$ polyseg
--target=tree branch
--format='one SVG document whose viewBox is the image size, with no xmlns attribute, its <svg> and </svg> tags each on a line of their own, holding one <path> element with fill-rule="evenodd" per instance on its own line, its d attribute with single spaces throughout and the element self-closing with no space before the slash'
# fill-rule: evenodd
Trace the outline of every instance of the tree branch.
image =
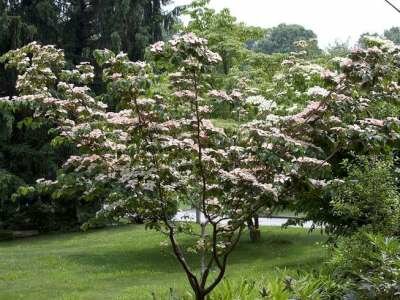
<svg viewBox="0 0 400 300">
<path fill-rule="evenodd" d="M 387 3 L 399 13 L 400 13 L 400 9 L 397 7 L 392 3 L 388 0 L 383 0 Z"/>
</svg>

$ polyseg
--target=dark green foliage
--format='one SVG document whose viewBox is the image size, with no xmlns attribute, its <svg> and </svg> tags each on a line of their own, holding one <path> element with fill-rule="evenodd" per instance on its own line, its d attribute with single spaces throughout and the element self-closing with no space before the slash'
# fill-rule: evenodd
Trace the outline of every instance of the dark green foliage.
<svg viewBox="0 0 400 300">
<path fill-rule="evenodd" d="M 289 272 L 283 272 L 281 276 L 274 280 L 268 280 L 264 286 L 265 294 L 276 297 L 285 294 L 286 297 L 278 299 L 369 299 L 381 300 L 399 299 L 400 293 L 400 243 L 398 239 L 386 237 L 381 235 L 374 235 L 362 231 L 350 237 L 342 238 L 332 252 L 332 256 L 319 272 L 305 272 L 301 271 L 296 274 Z M 270 288 L 273 281 L 278 288 L 278 292 Z"/>
<path fill-rule="evenodd" d="M 0 117 L 5 125 L 0 132 L 0 228 L 7 228 L 15 230 L 38 230 L 42 232 L 60 230 L 64 231 L 76 229 L 94 215 L 99 208 L 99 197 L 87 202 L 80 199 L 84 191 L 79 185 L 69 184 L 73 188 L 65 189 L 61 192 L 55 188 L 51 191 L 35 187 L 36 180 L 40 178 L 55 179 L 59 169 L 66 158 L 75 153 L 76 149 L 73 145 L 63 143 L 57 144 L 52 142 L 56 135 L 52 133 L 53 123 L 46 121 L 33 121 L 32 116 L 33 112 L 31 108 L 23 104 L 14 106 L 7 106 L 7 102 L 2 102 Z M 67 179 L 62 184 L 67 185 Z"/>
<path fill-rule="evenodd" d="M 62 45 L 65 48 L 67 56 L 77 63 L 83 57 L 89 60 L 92 50 L 106 48 L 117 50 L 122 50 L 128 53 L 131 58 L 136 59 L 143 57 L 145 47 L 151 43 L 162 39 L 162 33 L 164 22 L 164 17 L 161 10 L 162 5 L 167 4 L 169 0 L 149 0 L 145 1 L 141 0 L 131 1 L 123 0 L 102 2 L 91 0 L 74 0 L 67 6 L 66 13 L 67 18 L 62 29 L 64 38 Z"/>
<path fill-rule="evenodd" d="M 12 240 L 14 237 L 13 232 L 10 230 L 4 230 L 0 229 L 0 242 L 3 241 Z"/>
<path fill-rule="evenodd" d="M 143 58 L 145 47 L 150 44 L 163 38 L 163 31 L 166 19 L 162 12 L 162 6 L 170 2 L 170 0 L 138 0 L 134 1 L 121 0 L 117 1 L 109 1 L 104 3 L 96 2 L 97 7 L 94 7 L 96 24 L 94 30 L 95 34 L 90 38 L 95 41 L 92 49 L 112 48 L 111 45 L 116 50 L 118 45 L 122 51 L 127 52 L 131 59 L 137 59 Z"/>
<path fill-rule="evenodd" d="M 399 231 L 400 211 L 400 196 L 397 189 L 393 172 L 393 163 L 389 161 L 381 161 L 371 158 L 361 158 L 358 163 L 349 164 L 345 164 L 349 175 L 344 179 L 344 183 L 339 184 L 334 190 L 331 204 L 335 215 L 342 224 L 342 228 L 337 229 L 344 233 L 352 233 L 362 227 L 367 227 L 370 231 L 383 233 L 391 235 Z"/>
<path fill-rule="evenodd" d="M 65 50 L 67 59 L 74 64 L 82 61 L 91 60 L 92 50 L 105 48 L 127 52 L 132 59 L 138 59 L 143 58 L 145 47 L 151 43 L 162 39 L 163 31 L 169 29 L 176 18 L 179 10 L 175 10 L 171 13 L 165 15 L 162 11 L 162 6 L 167 4 L 171 0 L 135 0 L 131 1 L 125 0 L 112 1 L 78 0 L 69 1 L 63 0 L 57 1 L 45 0 L 16 2 L 12 1 L 6 2 L 2 0 L 0 4 L 0 55 L 11 49 L 15 49 L 34 40 L 44 44 L 53 44 Z M 13 71 L 5 72 L 4 66 L 0 63 L 0 96 L 15 94 L 13 81 L 15 76 Z"/>
<path fill-rule="evenodd" d="M 76 221 L 74 216 L 69 217 L 68 210 L 75 210 L 74 203 L 65 199 L 55 202 L 47 195 L 27 196 L 32 192 L 23 186 L 32 185 L 40 178 L 55 178 L 58 169 L 66 158 L 74 152 L 74 148 L 70 145 L 64 145 L 56 148 L 51 145 L 51 141 L 56 136 L 48 133 L 54 125 L 49 122 L 39 122 L 32 119 L 33 110 L 29 107 L 22 104 L 18 106 L 9 107 L 5 101 L 0 108 L 0 118 L 6 126 L 2 127 L 0 133 L 0 228 L 27 229 L 37 229 L 44 231 L 62 229 L 75 226 Z M 12 194 L 19 192 L 19 197 L 15 198 Z M 56 217 L 57 209 L 60 216 Z"/>
<path fill-rule="evenodd" d="M 400 293 L 400 243 L 398 239 L 387 237 L 380 235 L 374 235 L 364 232 L 360 232 L 350 238 L 343 239 L 334 251 L 332 259 L 329 261 L 327 271 L 331 273 L 337 282 L 341 283 L 348 297 L 356 295 L 356 299 L 399 299 Z"/>
<path fill-rule="evenodd" d="M 31 184 L 38 178 L 50 176 L 54 177 L 58 165 L 68 153 L 62 153 L 63 149 L 58 154 L 50 145 L 52 136 L 48 134 L 49 129 L 53 128 L 51 124 L 38 123 L 33 121 L 31 117 L 32 113 L 31 109 L 22 109 L 13 112 L 12 118 L 8 128 L 8 133 L 1 136 L 2 141 L 0 144 L 0 167 L 10 172 L 23 179 L 26 183 Z M 6 118 L 9 116 L 6 111 L 0 111 L 0 116 Z"/>
<path fill-rule="evenodd" d="M 315 33 L 311 30 L 305 29 L 303 26 L 295 24 L 291 25 L 285 24 L 281 24 L 269 30 L 268 30 L 264 39 L 254 42 L 251 47 L 256 50 L 262 52 L 269 54 L 278 53 L 287 53 L 294 52 L 297 50 L 294 44 L 296 41 L 305 40 L 316 39 L 317 37 Z M 321 52 L 316 45 L 316 47 L 315 52 Z"/>
<path fill-rule="evenodd" d="M 11 195 L 16 192 L 19 186 L 23 184 L 23 181 L 18 177 L 4 170 L 0 169 L 0 230 L 5 227 L 8 219 L 12 218 L 15 211 L 14 205 L 11 200 Z"/>
<path fill-rule="evenodd" d="M 395 238 L 391 238 L 380 235 L 374 235 L 364 232 L 360 232 L 351 237 L 342 238 L 332 252 L 332 257 L 317 271 L 307 271 L 303 270 L 295 271 L 286 270 L 277 272 L 272 276 L 252 280 L 248 278 L 241 281 L 225 281 L 209 298 L 213 300 L 234 299 L 343 299 L 385 300 L 399 299 L 400 293 L 400 241 Z"/>
<path fill-rule="evenodd" d="M 400 44 L 400 27 L 393 27 L 389 29 L 384 31 L 384 37 L 392 41 L 396 44 Z"/>
<path fill-rule="evenodd" d="M 18 230 L 39 230 L 40 232 L 59 231 L 64 231 L 79 230 L 80 226 L 94 216 L 96 212 L 100 209 L 99 201 L 94 200 L 89 202 L 82 201 L 80 197 L 83 191 L 76 187 L 69 193 L 65 192 L 61 193 L 56 188 L 50 189 L 45 189 L 38 187 L 20 186 L 12 198 L 12 202 L 14 206 L 14 210 L 11 218 L 5 220 L 5 227 Z"/>
<path fill-rule="evenodd" d="M 399 233 L 400 215 L 400 197 L 396 183 L 395 167 L 391 159 L 372 156 L 355 158 L 351 156 L 342 156 L 333 164 L 333 171 L 336 176 L 342 179 L 322 190 L 316 189 L 311 184 L 300 182 L 302 192 L 298 196 L 294 205 L 297 212 L 306 212 L 306 219 L 313 220 L 315 224 L 323 225 L 326 232 L 333 235 L 350 235 L 362 228 L 368 229 L 372 232 L 391 235 Z"/>
<path fill-rule="evenodd" d="M 59 44 L 61 40 L 59 19 L 62 14 L 62 2 L 57 2 L 49 0 L 40 0 L 38 1 L 24 1 L 20 2 L 16 1 L 4 1 L 0 6 L 0 55 L 11 49 L 15 49 L 33 40 L 37 40 L 45 44 Z M 5 70 L 4 65 L 0 63 L 0 96 L 12 96 L 15 92 L 14 88 L 15 74 L 13 70 Z"/>
<path fill-rule="evenodd" d="M 0 56 L 9 50 L 17 48 L 34 40 L 44 44 L 52 44 L 64 49 L 68 64 L 73 64 L 92 59 L 93 49 L 104 48 L 127 52 L 132 59 L 143 58 L 145 47 L 155 41 L 162 39 L 163 31 L 168 29 L 176 18 L 179 9 L 165 16 L 161 8 L 170 0 L 132 0 L 104 1 L 88 0 L 56 1 L 46 0 L 14 2 L 0 0 Z M 100 197 L 96 197 L 90 201 L 79 200 L 84 191 L 77 185 L 65 192 L 54 194 L 37 190 L 24 193 L 25 186 L 33 186 L 38 178 L 55 179 L 63 162 L 76 151 L 73 146 L 61 144 L 55 147 L 50 143 L 56 136 L 51 122 L 34 120 L 33 115 L 34 109 L 23 105 L 9 104 L 5 101 L 0 101 L 0 108 L 0 194 L 0 227 L 19 229 L 38 229 L 42 231 L 62 230 L 75 228 L 85 222 L 99 209 Z M 0 96 L 16 96 L 15 82 L 16 76 L 15 70 L 7 69 L 0 62 Z M 104 88 L 98 79 L 94 86 L 94 90 L 100 93 Z M 119 99 L 114 99 L 111 109 L 119 109 Z M 13 200 L 11 195 L 17 191 L 21 187 L 17 196 Z"/>
<path fill-rule="evenodd" d="M 365 42 L 365 38 L 368 37 L 375 37 L 379 38 L 380 36 L 379 34 L 375 32 L 375 33 L 366 32 L 361 34 L 358 40 L 358 45 L 364 48 L 366 47 Z"/>
</svg>

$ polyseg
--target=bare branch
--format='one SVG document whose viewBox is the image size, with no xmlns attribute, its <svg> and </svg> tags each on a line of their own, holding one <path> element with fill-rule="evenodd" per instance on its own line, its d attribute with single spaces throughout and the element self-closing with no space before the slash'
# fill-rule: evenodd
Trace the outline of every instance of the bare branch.
<svg viewBox="0 0 400 300">
<path fill-rule="evenodd" d="M 392 3 L 388 0 L 383 0 L 387 3 L 399 13 L 400 13 L 400 9 L 397 7 Z"/>
</svg>

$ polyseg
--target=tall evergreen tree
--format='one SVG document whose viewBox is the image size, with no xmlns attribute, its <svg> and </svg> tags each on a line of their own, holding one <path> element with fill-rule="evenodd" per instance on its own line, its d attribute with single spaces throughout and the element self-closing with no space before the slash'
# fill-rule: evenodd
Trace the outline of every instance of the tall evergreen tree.
<svg viewBox="0 0 400 300">
<path fill-rule="evenodd" d="M 37 41 L 42 44 L 52 44 L 64 49 L 68 63 L 74 64 L 91 59 L 93 50 L 99 48 L 108 48 L 117 52 L 124 51 L 133 59 L 143 58 L 145 47 L 152 42 L 162 39 L 165 20 L 170 24 L 171 16 L 164 15 L 162 7 L 171 0 L 0 0 L 0 56 L 9 50 L 17 48 L 32 41 Z M 35 206 L 42 214 L 51 214 L 57 211 L 67 216 L 66 211 L 78 211 L 82 204 L 69 201 L 54 203 L 48 201 L 42 202 L 45 198 L 42 194 L 38 199 L 28 198 L 19 200 L 19 204 L 11 201 L 11 195 L 20 185 L 33 183 L 40 177 L 53 178 L 66 157 L 66 153 L 75 149 L 55 149 L 49 144 L 52 138 L 47 131 L 54 125 L 50 122 L 39 124 L 32 123 L 33 108 L 24 106 L 16 108 L 7 106 L 7 101 L 0 101 L 0 189 L 7 192 L 0 195 L 0 229 L 6 217 L 8 224 L 18 224 L 18 217 L 32 220 L 32 214 L 36 214 Z M 15 82 L 16 76 L 14 70 L 6 70 L 4 65 L 0 63 L 0 97 L 6 96 L 10 97 L 16 95 Z M 50 223 L 39 225 L 48 231 L 58 227 Z M 17 212 L 20 206 L 25 208 L 23 214 Z M 40 215 L 40 220 L 46 220 L 45 215 Z M 75 213 L 76 218 L 79 224 L 79 214 Z"/>
</svg>

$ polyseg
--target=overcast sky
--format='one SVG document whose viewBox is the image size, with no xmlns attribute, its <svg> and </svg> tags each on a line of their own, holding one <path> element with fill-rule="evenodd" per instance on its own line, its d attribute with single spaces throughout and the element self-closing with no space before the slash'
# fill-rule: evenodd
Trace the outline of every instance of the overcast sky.
<svg viewBox="0 0 400 300">
<path fill-rule="evenodd" d="M 350 40 L 350 44 L 354 43 L 363 32 L 374 32 L 383 33 L 384 29 L 387 29 L 393 26 L 400 26 L 400 15 L 383 0 L 211 0 L 211 7 L 218 10 L 226 7 L 230 9 L 232 14 L 238 18 L 238 20 L 250 25 L 259 26 L 267 28 L 275 26 L 281 23 L 296 24 L 300 24 L 314 31 L 318 36 L 320 46 L 324 48 L 338 39 L 342 41 Z M 190 3 L 190 0 L 174 0 L 177 5 Z M 392 2 L 400 7 L 400 0 L 392 0 Z"/>
</svg>

